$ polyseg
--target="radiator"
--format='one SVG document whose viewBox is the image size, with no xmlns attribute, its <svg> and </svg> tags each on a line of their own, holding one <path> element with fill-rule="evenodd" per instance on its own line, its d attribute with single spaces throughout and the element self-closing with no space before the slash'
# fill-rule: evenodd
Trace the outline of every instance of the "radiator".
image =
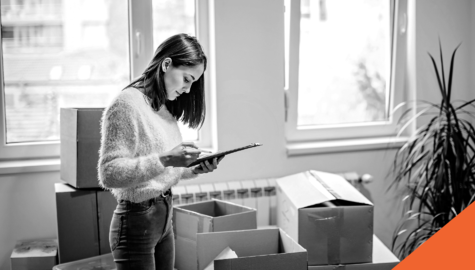
<svg viewBox="0 0 475 270">
<path fill-rule="evenodd" d="M 269 179 L 263 179 L 223 182 L 211 183 L 205 183 L 194 185 L 175 186 L 172 190 L 173 194 L 173 201 L 175 206 L 214 199 L 224 200 L 254 208 L 257 210 L 257 227 L 276 226 L 276 200 L 275 179 L 271 178 Z M 357 173 L 353 172 L 339 173 L 342 176 L 361 192 L 364 187 L 363 185 L 372 181 L 372 177 L 367 174 L 361 176 Z M 368 190 L 363 190 L 362 194 L 370 199 Z"/>
</svg>

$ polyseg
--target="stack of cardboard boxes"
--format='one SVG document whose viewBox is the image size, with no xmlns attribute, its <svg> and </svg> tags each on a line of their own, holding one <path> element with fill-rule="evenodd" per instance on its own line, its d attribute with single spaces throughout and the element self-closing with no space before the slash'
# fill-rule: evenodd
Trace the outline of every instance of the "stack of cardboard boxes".
<svg viewBox="0 0 475 270">
<path fill-rule="evenodd" d="M 110 224 L 113 212 L 117 204 L 111 193 L 100 188 L 98 184 L 97 168 L 100 144 L 100 122 L 104 108 L 61 108 L 60 117 L 61 129 L 60 133 L 61 149 L 61 165 L 60 173 L 61 179 L 67 183 L 55 183 L 57 215 L 59 263 L 65 263 L 100 255 L 110 253 L 108 237 Z"/>
</svg>

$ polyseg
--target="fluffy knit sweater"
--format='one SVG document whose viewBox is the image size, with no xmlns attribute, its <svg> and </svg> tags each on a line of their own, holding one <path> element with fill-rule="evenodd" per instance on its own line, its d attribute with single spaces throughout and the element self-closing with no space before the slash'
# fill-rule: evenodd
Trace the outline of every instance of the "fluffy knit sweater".
<svg viewBox="0 0 475 270">
<path fill-rule="evenodd" d="M 128 88 L 120 93 L 104 111 L 101 124 L 101 145 L 99 153 L 98 172 L 100 185 L 111 192 L 117 200 L 128 200 L 134 202 L 139 202 L 156 197 L 183 179 L 189 179 L 197 176 L 190 168 L 178 167 L 164 167 L 159 158 L 159 153 L 171 150 L 183 141 L 176 121 L 164 105 L 158 111 L 154 111 L 149 104 L 145 95 L 135 88 Z"/>
</svg>

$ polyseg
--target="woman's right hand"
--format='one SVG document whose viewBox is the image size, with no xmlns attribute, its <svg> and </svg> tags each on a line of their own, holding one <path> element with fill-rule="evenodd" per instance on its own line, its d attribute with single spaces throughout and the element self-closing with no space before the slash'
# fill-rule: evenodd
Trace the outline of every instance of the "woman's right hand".
<svg viewBox="0 0 475 270">
<path fill-rule="evenodd" d="M 167 152 L 159 153 L 160 160 L 165 167 L 171 166 L 174 167 L 186 167 L 197 159 L 201 153 L 206 151 L 200 149 L 192 142 L 183 142 L 175 147 L 171 150 Z"/>
</svg>

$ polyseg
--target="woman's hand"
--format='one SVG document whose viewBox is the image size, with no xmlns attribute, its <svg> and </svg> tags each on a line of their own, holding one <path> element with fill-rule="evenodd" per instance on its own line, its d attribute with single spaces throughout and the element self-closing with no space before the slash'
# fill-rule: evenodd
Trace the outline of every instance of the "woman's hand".
<svg viewBox="0 0 475 270">
<path fill-rule="evenodd" d="M 209 162 L 209 160 L 206 160 L 195 167 L 192 169 L 193 173 L 197 174 L 201 174 L 208 173 L 214 171 L 217 167 L 219 163 L 224 157 L 225 156 L 222 156 L 218 158 L 214 158 L 212 163 Z"/>
<path fill-rule="evenodd" d="M 171 150 L 170 151 L 159 154 L 160 160 L 165 167 L 171 166 L 174 167 L 186 167 L 197 159 L 201 152 L 208 152 L 200 149 L 192 142 L 183 142 Z"/>
</svg>

